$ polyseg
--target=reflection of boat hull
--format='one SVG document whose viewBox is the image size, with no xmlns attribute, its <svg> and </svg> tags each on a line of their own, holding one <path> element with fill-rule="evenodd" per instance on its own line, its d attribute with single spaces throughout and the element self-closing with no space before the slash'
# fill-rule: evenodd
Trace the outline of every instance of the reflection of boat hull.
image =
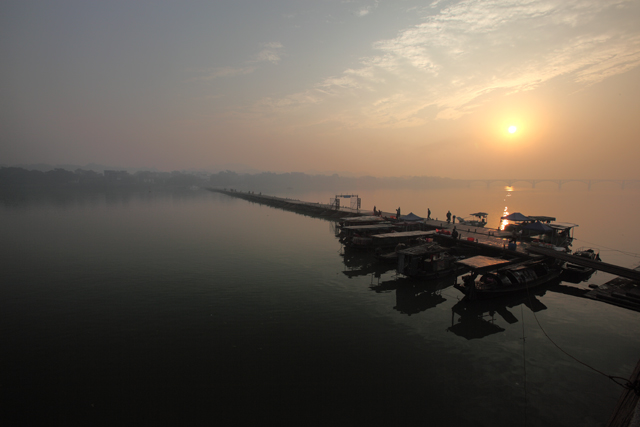
<svg viewBox="0 0 640 427">
<path fill-rule="evenodd" d="M 476 280 L 476 275 L 470 275 L 463 277 L 463 283 L 453 285 L 470 299 L 480 299 L 500 297 L 528 290 L 547 283 L 559 277 L 563 270 L 551 267 L 544 261 L 536 261 L 534 262 L 510 266 L 484 274 L 480 279 Z"/>
<path fill-rule="evenodd" d="M 463 269 L 455 263 L 457 259 L 436 243 L 428 243 L 426 244 L 404 249 L 397 252 L 398 257 L 397 272 L 405 276 L 423 280 L 433 280 L 459 274 Z"/>
<path fill-rule="evenodd" d="M 515 308 L 523 304 L 529 308 L 532 312 L 538 312 L 547 308 L 537 297 L 541 296 L 545 294 L 545 290 L 538 289 L 528 294 L 515 294 L 496 299 L 491 299 L 476 301 L 469 301 L 466 297 L 459 301 L 452 307 L 452 312 L 459 316 L 456 323 L 452 314 L 452 326 L 447 330 L 467 339 L 480 339 L 492 334 L 503 332 L 505 329 L 500 326 L 495 314 L 499 315 L 506 323 L 511 324 L 517 323 L 519 320 L 509 309 Z"/>
<path fill-rule="evenodd" d="M 572 283 L 579 283 L 583 281 L 588 280 L 596 270 L 593 268 L 580 266 L 572 264 L 568 264 L 563 267 L 561 278 L 564 282 L 565 281 Z"/>
<path fill-rule="evenodd" d="M 563 268 L 562 279 L 572 283 L 578 283 L 589 279 L 595 271 L 595 268 L 575 264 L 571 263 L 567 263 Z M 574 254 L 575 256 L 590 260 L 600 260 L 599 251 L 589 248 L 579 248 Z"/>
</svg>

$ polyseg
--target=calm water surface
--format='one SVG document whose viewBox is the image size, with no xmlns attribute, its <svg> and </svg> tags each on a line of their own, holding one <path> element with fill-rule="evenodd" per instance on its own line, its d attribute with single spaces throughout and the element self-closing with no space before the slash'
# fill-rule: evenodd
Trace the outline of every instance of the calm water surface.
<svg viewBox="0 0 640 427">
<path fill-rule="evenodd" d="M 330 222 L 203 191 L 190 192 L 83 195 L 60 194 L 36 197 L 3 197 L 1 206 L 3 278 L 0 288 L 4 406 L 21 415 L 22 425 L 137 425 L 271 422 L 301 425 L 368 425 L 599 426 L 607 422 L 622 389 L 564 355 L 544 336 L 533 315 L 561 348 L 610 375 L 629 376 L 640 355 L 640 313 L 548 290 L 534 296 L 474 306 L 475 315 L 459 315 L 461 294 L 447 283 L 422 285 L 395 277 L 394 270 L 375 267 L 366 256 L 343 255 Z M 559 221 L 578 223 L 576 246 L 599 246 L 604 260 L 633 268 L 637 263 L 639 226 L 633 217 L 640 207 L 637 191 L 558 189 L 515 190 L 478 188 L 458 190 L 360 192 L 364 207 L 424 214 L 429 206 L 433 216 L 443 217 L 448 209 L 462 217 L 479 210 L 489 212 L 490 225 L 496 226 L 503 210 L 558 217 Z M 279 195 L 327 203 L 332 193 L 289 193 Z M 612 277 L 598 272 L 589 282 L 571 286 L 585 289 L 588 283 L 604 283 Z"/>
</svg>

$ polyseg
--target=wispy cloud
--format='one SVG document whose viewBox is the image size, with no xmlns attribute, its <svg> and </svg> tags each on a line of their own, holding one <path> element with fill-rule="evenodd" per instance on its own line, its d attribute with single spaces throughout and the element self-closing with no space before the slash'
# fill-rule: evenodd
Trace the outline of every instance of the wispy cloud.
<svg viewBox="0 0 640 427">
<path fill-rule="evenodd" d="M 211 69 L 204 71 L 202 75 L 191 80 L 195 80 L 204 81 L 211 80 L 223 77 L 231 77 L 253 73 L 257 69 L 251 65 L 246 67 L 235 68 L 233 67 L 219 67 Z"/>
<path fill-rule="evenodd" d="M 281 60 L 283 53 L 283 45 L 278 42 L 271 42 L 263 44 L 263 48 L 258 54 L 256 58 L 253 62 L 270 62 L 273 64 L 277 64 Z"/>
<path fill-rule="evenodd" d="M 292 95 L 289 100 L 271 101 L 269 105 L 285 111 L 304 107 L 305 100 L 314 104 L 357 95 L 358 100 L 349 104 L 352 111 L 342 117 L 358 116 L 352 126 L 410 126 L 422 123 L 428 118 L 424 115 L 425 108 L 432 107 L 440 119 L 455 119 L 481 106 L 487 96 L 496 91 L 515 93 L 532 89 L 558 76 L 565 76 L 579 85 L 589 85 L 640 66 L 640 29 L 636 26 L 639 10 L 636 2 L 628 0 L 545 0 L 465 0 L 446 7 L 438 1 L 420 11 L 425 14 L 422 24 L 401 31 L 394 39 L 380 40 L 372 45 L 378 54 L 360 59 L 360 66 L 347 69 L 340 75 L 328 77 L 304 93 Z M 353 104 L 359 111 L 355 114 Z"/>
<path fill-rule="evenodd" d="M 223 67 L 219 67 L 197 71 L 200 75 L 191 79 L 190 81 L 207 81 L 221 78 L 225 78 L 246 75 L 253 73 L 259 68 L 255 65 L 247 65 L 239 67 L 233 67 L 229 66 Z M 253 59 L 246 61 L 246 64 L 256 64 L 262 62 L 269 62 L 273 64 L 276 64 L 280 61 L 283 54 L 283 44 L 276 42 L 262 43 L 262 49 Z"/>
<path fill-rule="evenodd" d="M 375 0 L 372 4 L 360 7 L 360 8 L 355 11 L 355 15 L 359 17 L 363 17 L 369 15 L 372 11 L 378 7 L 379 0 Z"/>
</svg>

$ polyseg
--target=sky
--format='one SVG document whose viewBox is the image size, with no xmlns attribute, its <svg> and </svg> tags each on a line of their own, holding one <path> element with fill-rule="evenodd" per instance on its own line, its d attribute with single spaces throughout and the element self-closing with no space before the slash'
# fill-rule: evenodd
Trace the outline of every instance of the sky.
<svg viewBox="0 0 640 427">
<path fill-rule="evenodd" d="M 554 0 L 540 1 L 472 0 L 460 1 L 368 0 L 66 1 L 4 0 L 0 20 L 0 164 L 102 164 L 123 167 L 153 167 L 160 170 L 206 169 L 227 166 L 274 172 L 339 173 L 379 176 L 437 176 L 467 179 L 500 178 L 585 178 L 640 179 L 640 0 Z"/>
</svg>

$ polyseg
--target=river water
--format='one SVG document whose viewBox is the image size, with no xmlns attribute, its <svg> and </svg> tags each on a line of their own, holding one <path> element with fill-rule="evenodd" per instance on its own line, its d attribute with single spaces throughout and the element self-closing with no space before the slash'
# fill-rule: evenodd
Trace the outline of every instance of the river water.
<svg viewBox="0 0 640 427">
<path fill-rule="evenodd" d="M 640 313 L 551 290 L 499 302 L 473 306 L 461 316 L 461 294 L 447 283 L 418 284 L 397 278 L 393 269 L 375 267 L 366 256 L 343 254 L 332 222 L 276 209 L 202 190 L 197 191 L 3 196 L 1 205 L 2 281 L 0 288 L 4 406 L 20 416 L 23 425 L 148 425 L 171 424 L 200 425 L 280 422 L 289 425 L 350 425 L 601 426 L 608 420 L 622 389 L 607 378 L 574 361 L 559 350 L 544 333 L 569 354 L 609 375 L 629 377 L 640 355 Z M 634 217 L 640 206 L 638 190 L 550 188 L 524 189 L 504 187 L 414 191 L 359 191 L 364 207 L 424 215 L 429 207 L 433 216 L 443 218 L 448 209 L 462 217 L 477 211 L 489 212 L 489 226 L 496 226 L 503 211 L 556 216 L 559 221 L 577 223 L 574 246 L 598 246 L 603 260 L 629 267 L 638 265 L 640 227 Z M 336 194 L 287 192 L 277 195 L 325 203 Z M 597 272 L 587 283 L 563 285 L 581 289 L 608 281 L 612 276 Z"/>
</svg>

